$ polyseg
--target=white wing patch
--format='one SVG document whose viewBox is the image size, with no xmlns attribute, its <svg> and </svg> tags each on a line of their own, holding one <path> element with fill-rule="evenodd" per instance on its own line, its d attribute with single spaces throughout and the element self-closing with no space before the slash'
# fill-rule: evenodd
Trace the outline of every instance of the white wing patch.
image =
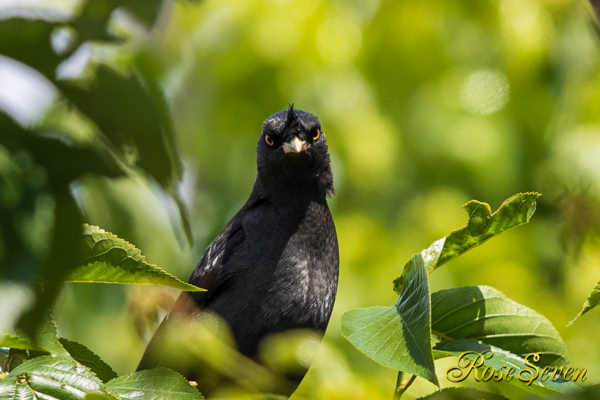
<svg viewBox="0 0 600 400">
<path fill-rule="evenodd" d="M 206 253 L 206 262 L 203 269 L 204 272 L 207 272 L 214 268 L 218 263 L 219 260 L 222 256 L 224 252 L 224 249 L 220 249 L 222 250 L 218 252 L 214 251 L 217 246 L 217 242 L 215 241 L 207 248 Z"/>
</svg>

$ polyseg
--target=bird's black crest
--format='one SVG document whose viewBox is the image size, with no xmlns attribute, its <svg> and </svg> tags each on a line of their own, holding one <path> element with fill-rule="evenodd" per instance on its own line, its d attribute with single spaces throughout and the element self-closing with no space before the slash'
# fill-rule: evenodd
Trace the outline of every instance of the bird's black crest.
<svg viewBox="0 0 600 400">
<path fill-rule="evenodd" d="M 292 104 L 288 104 L 289 108 L 288 109 L 287 119 L 285 124 L 285 128 L 287 129 L 298 123 L 298 117 L 294 111 L 293 106 L 293 102 Z"/>
</svg>

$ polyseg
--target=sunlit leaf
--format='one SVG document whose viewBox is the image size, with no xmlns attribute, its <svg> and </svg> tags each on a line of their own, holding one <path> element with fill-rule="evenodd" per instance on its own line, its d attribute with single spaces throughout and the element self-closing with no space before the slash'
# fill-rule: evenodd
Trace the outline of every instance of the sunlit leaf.
<svg viewBox="0 0 600 400">
<path fill-rule="evenodd" d="M 488 204 L 473 200 L 462 206 L 469 215 L 469 220 L 466 226 L 435 242 L 427 249 L 423 250 L 423 254 L 432 254 L 431 260 L 435 258 L 436 262 L 427 263 L 427 273 L 431 272 L 440 266 L 472 248 L 482 244 L 490 238 L 510 229 L 528 222 L 535 211 L 536 199 L 540 197 L 540 193 L 520 193 L 505 200 L 498 210 L 492 214 Z M 394 280 L 394 290 L 399 294 L 404 283 L 403 274 Z"/>
<path fill-rule="evenodd" d="M 101 381 L 87 368 L 73 360 L 48 356 L 41 356 L 25 362 L 16 368 L 5 378 L 0 381 L 0 400 L 27 399 L 84 399 L 86 394 L 90 392 L 98 392 L 109 395 Z"/>
<path fill-rule="evenodd" d="M 203 399 L 203 396 L 193 387 L 188 382 L 183 376 L 171 370 L 164 368 L 156 368 L 156 369 L 140 371 L 132 374 L 121 376 L 110 381 L 105 385 L 110 389 L 117 393 L 124 399 L 138 399 L 155 398 L 181 400 L 188 400 Z"/>
<path fill-rule="evenodd" d="M 36 334 L 36 341 L 50 351 L 52 355 L 66 358 L 70 358 L 69 354 L 62 345 L 59 340 L 57 327 L 50 313 L 46 311 L 39 324 Z"/>
<path fill-rule="evenodd" d="M 583 308 L 577 315 L 574 319 L 569 322 L 567 326 L 569 326 L 575 322 L 579 317 L 596 307 L 600 302 L 600 282 L 599 282 L 587 299 L 583 306 Z"/>
<path fill-rule="evenodd" d="M 506 397 L 493 393 L 483 391 L 471 388 L 447 388 L 424 397 L 419 398 L 418 400 L 508 400 Z"/>
<path fill-rule="evenodd" d="M 513 375 L 512 379 L 508 378 L 508 382 L 530 392 L 540 395 L 547 395 L 559 392 L 576 392 L 580 390 L 578 386 L 571 382 L 566 381 L 559 376 L 562 367 L 547 367 L 549 372 L 545 373 L 533 356 L 528 357 L 526 365 L 526 360 L 512 353 L 494 346 L 481 343 L 476 340 L 457 340 L 437 344 L 435 348 L 442 351 L 448 352 L 458 357 L 456 366 L 448 369 L 446 375 L 449 380 L 456 382 L 464 380 L 467 371 L 464 367 L 470 365 L 483 367 L 470 372 L 473 377 L 477 371 L 477 378 L 484 381 L 507 380 L 506 374 Z M 490 368 L 486 373 L 483 368 L 490 367 L 499 372 L 493 373 Z M 553 380 L 554 368 L 559 368 L 556 374 L 557 379 Z M 463 356 L 470 359 L 460 360 L 461 355 L 466 352 L 471 352 Z M 483 355 L 478 358 L 478 354 Z M 514 371 L 509 370 L 513 367 Z"/>
<path fill-rule="evenodd" d="M 83 233 L 85 254 L 84 264 L 72 271 L 65 280 L 71 282 L 119 283 L 136 284 L 152 284 L 162 286 L 168 286 L 187 291 L 200 291 L 205 290 L 195 286 L 185 283 L 163 270 L 145 261 L 145 257 L 141 255 L 141 251 L 131 244 L 111 233 L 103 230 L 98 227 L 85 224 Z"/>
<path fill-rule="evenodd" d="M 46 353 L 50 353 L 49 350 L 32 342 L 28 340 L 15 335 L 10 335 L 6 334 L 4 335 L 0 335 L 0 347 L 5 347 L 14 349 L 29 350 L 33 350 L 42 352 Z"/>
<path fill-rule="evenodd" d="M 87 367 L 102 381 L 106 382 L 117 377 L 117 375 L 109 365 L 104 362 L 101 358 L 86 347 L 80 343 L 74 342 L 64 338 L 59 338 L 60 343 L 73 359 Z"/>
<path fill-rule="evenodd" d="M 476 286 L 449 289 L 436 292 L 431 295 L 432 313 L 432 332 L 445 341 L 463 339 L 472 339 L 501 348 L 522 357 L 531 353 L 541 353 L 539 365 L 565 365 L 569 363 L 566 347 L 558 332 L 544 316 L 508 298 L 496 289 L 486 286 Z"/>
<path fill-rule="evenodd" d="M 420 376 L 437 385 L 430 340 L 431 333 L 430 324 L 430 297 L 425 264 L 421 255 L 416 255 L 410 260 L 406 283 L 396 305 L 388 307 L 378 307 L 350 310 L 342 315 L 342 333 L 351 343 L 368 356 L 384 366 Z"/>
</svg>

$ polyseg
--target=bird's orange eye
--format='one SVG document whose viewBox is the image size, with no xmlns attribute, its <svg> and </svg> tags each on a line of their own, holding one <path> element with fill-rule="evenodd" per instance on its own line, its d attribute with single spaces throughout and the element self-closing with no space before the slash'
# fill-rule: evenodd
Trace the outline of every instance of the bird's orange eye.
<svg viewBox="0 0 600 400">
<path fill-rule="evenodd" d="M 265 139 L 266 143 L 270 146 L 273 146 L 274 145 L 274 141 L 271 137 L 270 135 L 265 135 Z"/>
<path fill-rule="evenodd" d="M 320 129 L 317 129 L 315 134 L 314 135 L 312 139 L 314 140 L 312 141 L 317 141 L 315 140 L 319 139 L 321 133 Z"/>
</svg>

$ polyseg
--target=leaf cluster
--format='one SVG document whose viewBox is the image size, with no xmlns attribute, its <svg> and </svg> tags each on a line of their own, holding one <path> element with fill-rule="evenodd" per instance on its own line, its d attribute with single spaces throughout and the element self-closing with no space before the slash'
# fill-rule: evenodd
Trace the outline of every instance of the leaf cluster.
<svg viewBox="0 0 600 400">
<path fill-rule="evenodd" d="M 0 347 L 9 347 L 13 350 L 18 349 L 25 354 L 24 361 L 10 370 L 9 374 L 0 381 L 0 400 L 17 398 L 28 399 L 46 398 L 51 399 L 96 399 L 113 400 L 143 398 L 165 398 L 186 400 L 203 399 L 202 395 L 182 376 L 174 371 L 163 368 L 138 372 L 118 377 L 111 367 L 85 346 L 58 336 L 54 323 L 49 319 L 44 320 L 37 338 L 38 344 L 15 335 L 6 335 L 0 338 Z M 9 355 L 5 361 L 5 367 L 10 366 L 13 355 Z"/>
<path fill-rule="evenodd" d="M 489 367 L 499 371 L 503 366 L 514 367 L 514 376 L 527 376 L 525 358 L 529 354 L 538 353 L 538 366 L 566 366 L 570 362 L 565 345 L 558 332 L 546 318 L 533 310 L 510 299 L 496 289 L 486 286 L 463 287 L 443 290 L 430 294 L 427 275 L 447 262 L 507 230 L 528 222 L 535 211 L 536 201 L 540 195 L 536 193 L 520 193 L 506 200 L 496 212 L 492 213 L 488 204 L 472 200 L 463 207 L 470 217 L 466 226 L 437 241 L 406 263 L 400 276 L 393 281 L 393 288 L 399 295 L 397 303 L 391 306 L 349 310 L 342 317 L 342 334 L 361 352 L 384 366 L 401 371 L 399 376 L 406 372 L 425 379 L 439 386 L 434 360 L 446 357 L 459 356 L 465 352 L 480 353 L 491 350 L 495 356 L 484 360 L 479 369 Z M 540 395 L 563 392 L 572 393 L 580 390 L 576 385 L 563 379 L 542 381 L 539 376 L 529 382 L 515 378 L 509 381 L 524 390 Z M 406 390 L 405 384 L 397 394 Z"/>
<path fill-rule="evenodd" d="M 117 0 L 83 1 L 76 15 L 58 15 L 46 13 L 0 19 L 0 55 L 18 69 L 45 82 L 56 94 L 56 99 L 44 119 L 30 123 L 12 119 L 13 115 L 0 111 L 0 204 L 0 278 L 5 284 L 23 288 L 32 296 L 22 301 L 21 309 L 28 310 L 20 316 L 18 326 L 32 336 L 48 305 L 54 302 L 62 281 L 72 279 L 75 267 L 99 261 L 80 249 L 81 227 L 84 220 L 72 192 L 83 176 L 93 175 L 112 179 L 127 176 L 156 183 L 168 193 L 179 206 L 182 224 L 189 235 L 189 225 L 176 188 L 182 176 L 182 165 L 176 148 L 172 124 L 166 102 L 151 75 L 146 72 L 149 67 L 140 60 L 133 60 L 128 71 L 118 71 L 107 65 L 90 61 L 80 76 L 65 77 L 60 71 L 86 47 L 119 46 L 127 40 L 110 27 L 115 10 L 127 12 L 150 29 L 155 22 L 162 1 Z M 82 120 L 82 132 L 72 133 L 61 120 Z M 149 265 L 131 255 L 127 265 Z M 172 278 L 164 275 L 165 284 Z M 88 277 L 85 273 L 74 278 Z"/>
</svg>

